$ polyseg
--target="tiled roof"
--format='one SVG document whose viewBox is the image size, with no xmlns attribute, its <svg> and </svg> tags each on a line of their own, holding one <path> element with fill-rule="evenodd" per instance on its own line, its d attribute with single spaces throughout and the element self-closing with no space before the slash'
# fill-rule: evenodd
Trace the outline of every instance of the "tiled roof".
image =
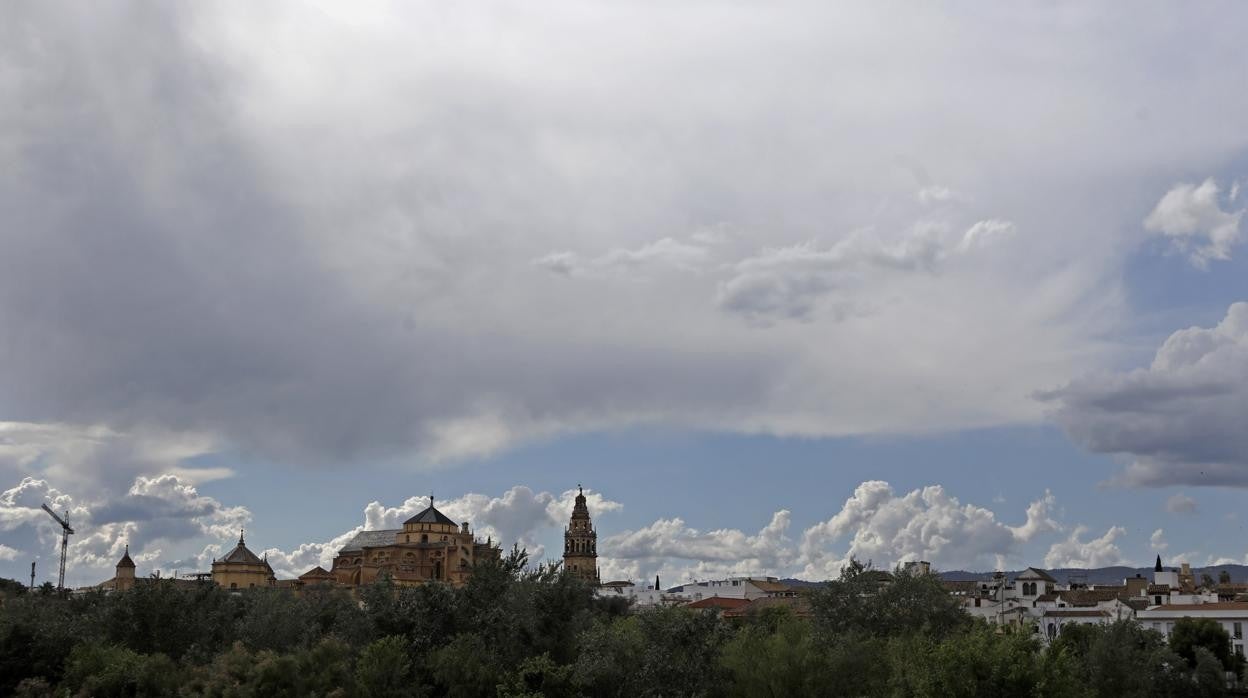
<svg viewBox="0 0 1248 698">
<path fill-rule="evenodd" d="M 332 574 L 318 565 L 307 572 L 299 576 L 299 580 L 312 579 L 331 578 Z"/>
<path fill-rule="evenodd" d="M 700 609 L 734 609 L 749 605 L 750 601 L 743 598 L 721 597 L 716 596 L 702 599 L 691 603 L 685 604 L 685 608 Z"/>
<path fill-rule="evenodd" d="M 772 593 L 784 593 L 791 592 L 792 588 L 785 584 L 779 582 L 775 582 L 767 580 L 749 580 L 749 583 L 762 591 Z"/>
<path fill-rule="evenodd" d="M 128 553 L 128 544 L 123 556 L 116 565 L 117 568 L 135 568 L 136 566 Z"/>
<path fill-rule="evenodd" d="M 1036 599 L 1037 602 L 1055 602 L 1059 596 L 1055 593 L 1047 593 L 1039 595 Z"/>
<path fill-rule="evenodd" d="M 432 506 L 429 507 L 404 522 L 405 525 L 410 524 L 424 523 L 431 524 L 443 524 L 458 527 L 458 524 Z"/>
<path fill-rule="evenodd" d="M 361 551 L 367 547 L 376 547 L 392 545 L 396 542 L 396 535 L 402 531 L 398 529 L 384 529 L 382 530 L 362 531 L 358 533 L 340 549 L 338 553 Z"/>
<path fill-rule="evenodd" d="M 807 617 L 811 616 L 810 603 L 806 598 L 798 597 L 763 597 L 752 600 L 747 605 L 731 609 L 726 609 L 723 613 L 723 617 L 742 617 L 750 613 L 756 612 L 766 608 L 777 607 L 785 607 L 791 609 L 794 615 L 798 617 Z"/>
<path fill-rule="evenodd" d="M 1060 591 L 1056 594 L 1071 605 L 1092 605 L 1117 599 L 1125 592 L 1120 589 L 1080 589 Z"/>
<path fill-rule="evenodd" d="M 1159 606 L 1155 606 L 1149 609 L 1155 611 L 1175 611 L 1186 612 L 1190 611 L 1201 612 L 1226 611 L 1248 611 L 1248 602 L 1239 602 L 1235 601 L 1225 602 L 1217 602 L 1194 604 L 1164 604 Z"/>
<path fill-rule="evenodd" d="M 1037 568 L 1029 567 L 1017 576 L 1016 579 L 1038 579 L 1050 582 L 1056 582 L 1056 579 L 1051 576 L 1046 572 Z"/>
<path fill-rule="evenodd" d="M 229 552 L 216 561 L 220 562 L 240 564 L 261 565 L 266 563 L 262 560 L 246 547 L 244 543 L 240 540 L 239 544 Z"/>
<path fill-rule="evenodd" d="M 1109 613 L 1103 610 L 1047 610 L 1043 615 L 1046 617 L 1107 617 Z"/>
<path fill-rule="evenodd" d="M 1150 584 L 1147 588 L 1147 594 L 1169 594 L 1171 590 L 1170 584 Z"/>
</svg>

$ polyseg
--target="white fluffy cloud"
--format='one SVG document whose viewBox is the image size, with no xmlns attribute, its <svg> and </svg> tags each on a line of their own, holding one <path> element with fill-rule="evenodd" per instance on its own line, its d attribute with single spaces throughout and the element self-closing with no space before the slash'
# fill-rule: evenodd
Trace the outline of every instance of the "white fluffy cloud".
<svg viewBox="0 0 1248 698">
<path fill-rule="evenodd" d="M 1139 485 L 1223 485 L 1248 486 L 1248 430 L 1243 429 L 1243 415 L 1248 413 L 1248 302 L 1231 304 L 1224 319 L 1213 328 L 1194 327 L 1176 331 L 1160 346 L 1150 366 L 1123 373 L 1101 373 L 1073 382 L 1061 389 L 1042 394 L 1041 398 L 1057 404 L 1054 417 L 1072 439 L 1094 452 L 1129 455 L 1134 460 L 1119 477 L 1123 483 Z M 1181 499 L 1174 502 L 1180 510 L 1187 506 Z"/>
<path fill-rule="evenodd" d="M 898 496 L 887 482 L 870 481 L 860 484 L 834 517 L 807 530 L 802 538 L 802 551 L 805 564 L 804 575 L 813 580 L 835 576 L 850 556 L 887 566 L 901 561 L 928 560 L 945 569 L 1003 567 L 1007 559 L 1016 557 L 1022 544 L 1059 527 L 1050 515 L 1055 502 L 1051 492 L 1029 505 L 1023 525 L 1012 527 L 998 520 L 994 511 L 968 503 L 964 504 L 936 484 Z M 840 550 L 833 544 L 849 537 L 848 547 Z"/>
<path fill-rule="evenodd" d="M 646 527 L 613 535 L 599 542 L 599 551 L 605 557 L 602 574 L 611 579 L 639 579 L 643 574 L 660 573 L 673 582 L 731 576 L 767 574 L 789 569 L 794 561 L 795 550 L 787 534 L 790 523 L 790 512 L 782 510 L 774 513 L 770 522 L 755 534 L 748 534 L 736 529 L 720 529 L 705 531 L 690 527 L 681 518 L 661 519 Z"/>
<path fill-rule="evenodd" d="M 164 547 L 179 547 L 200 540 L 230 540 L 252 517 L 245 508 L 225 506 L 213 498 L 200 495 L 194 486 L 171 474 L 152 477 L 138 476 L 124 495 L 111 497 L 105 492 L 71 496 L 51 486 L 47 480 L 28 477 L 0 495 L 0 544 L 19 552 L 13 555 L 27 555 L 39 562 L 45 575 L 54 569 L 59 556 L 60 528 L 40 507 L 46 503 L 61 515 L 65 512 L 76 533 L 69 538 L 67 582 L 76 585 L 99 582 L 111 575 L 114 566 L 128 544 L 136 561 L 152 563 L 153 569 L 169 560 L 161 554 Z M 168 569 L 182 565 L 169 564 Z"/>
<path fill-rule="evenodd" d="M 660 519 L 643 528 L 616 533 L 599 542 L 603 577 L 648 580 L 657 573 L 671 585 L 690 580 L 752 574 L 767 574 L 821 580 L 834 577 L 851 557 L 887 568 L 902 561 L 928 560 L 941 569 L 990 569 L 1023 562 L 1024 546 L 1062 528 L 1052 517 L 1057 500 L 1048 492 L 1027 506 L 1024 522 L 1014 527 L 1001 521 L 993 511 L 971 504 L 964 504 L 936 485 L 898 495 L 887 482 L 862 482 L 832 518 L 808 528 L 795 540 L 789 533 L 792 515 L 786 510 L 775 511 L 770 522 L 755 534 L 737 529 L 701 530 L 680 518 Z"/>
<path fill-rule="evenodd" d="M 1244 213 L 1243 209 L 1226 211 L 1219 200 L 1220 188 L 1212 177 L 1200 184 L 1180 183 L 1167 192 L 1145 220 L 1145 229 L 1170 238 L 1176 249 L 1188 255 L 1190 262 L 1197 267 L 1206 268 L 1211 260 L 1229 260 L 1234 246 L 1241 241 L 1240 223 Z M 1233 202 L 1239 189 L 1236 183 L 1227 199 Z"/>
<path fill-rule="evenodd" d="M 1100 537 L 1084 541 L 1080 538 L 1089 531 L 1086 526 L 1075 526 L 1068 539 L 1053 543 L 1043 561 L 1048 568 L 1091 568 L 1122 564 L 1124 559 L 1115 541 L 1126 533 L 1125 529 L 1119 526 L 1112 526 Z"/>
<path fill-rule="evenodd" d="M 1164 540 L 1164 529 L 1158 528 L 1150 535 L 1150 544 L 1154 551 L 1163 551 L 1168 547 L 1168 543 Z"/>
</svg>

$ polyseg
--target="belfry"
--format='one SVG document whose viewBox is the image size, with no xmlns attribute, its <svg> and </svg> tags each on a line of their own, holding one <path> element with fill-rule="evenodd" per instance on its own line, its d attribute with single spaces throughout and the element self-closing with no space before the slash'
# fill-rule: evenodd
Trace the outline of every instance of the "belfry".
<svg viewBox="0 0 1248 698">
<path fill-rule="evenodd" d="M 581 579 L 595 585 L 599 584 L 599 574 L 597 566 L 596 535 L 588 510 L 582 488 L 578 484 L 578 493 L 568 527 L 565 530 L 564 569 Z"/>
</svg>

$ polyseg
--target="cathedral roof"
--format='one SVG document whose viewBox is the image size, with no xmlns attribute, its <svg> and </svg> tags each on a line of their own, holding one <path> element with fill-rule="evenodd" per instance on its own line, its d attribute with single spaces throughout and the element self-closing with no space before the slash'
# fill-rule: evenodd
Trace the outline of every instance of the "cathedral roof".
<svg viewBox="0 0 1248 698">
<path fill-rule="evenodd" d="M 332 574 L 318 565 L 298 577 L 300 580 L 328 578 L 332 577 Z"/>
<path fill-rule="evenodd" d="M 405 525 L 422 523 L 431 524 L 443 524 L 458 527 L 458 524 L 430 505 L 429 507 L 404 522 Z"/>
<path fill-rule="evenodd" d="M 246 547 L 242 533 L 240 531 L 240 538 L 238 543 L 233 549 L 217 560 L 219 562 L 259 565 L 268 564 L 256 555 Z"/>
<path fill-rule="evenodd" d="M 357 534 L 341 548 L 339 552 L 349 552 L 360 551 L 367 547 L 375 547 L 393 545 L 396 541 L 396 534 L 403 532 L 398 529 L 361 531 Z"/>
<path fill-rule="evenodd" d="M 136 566 L 128 553 L 128 545 L 127 543 L 123 556 L 116 565 L 117 568 L 135 568 Z"/>
</svg>

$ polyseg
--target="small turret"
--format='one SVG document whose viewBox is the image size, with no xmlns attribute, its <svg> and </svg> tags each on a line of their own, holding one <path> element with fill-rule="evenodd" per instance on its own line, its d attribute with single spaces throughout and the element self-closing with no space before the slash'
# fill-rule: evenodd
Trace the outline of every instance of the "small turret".
<svg viewBox="0 0 1248 698">
<path fill-rule="evenodd" d="M 115 569 L 114 586 L 115 590 L 122 591 L 133 588 L 136 576 L 136 566 L 128 552 L 128 545 L 127 543 L 123 556 L 118 562 Z"/>
</svg>

